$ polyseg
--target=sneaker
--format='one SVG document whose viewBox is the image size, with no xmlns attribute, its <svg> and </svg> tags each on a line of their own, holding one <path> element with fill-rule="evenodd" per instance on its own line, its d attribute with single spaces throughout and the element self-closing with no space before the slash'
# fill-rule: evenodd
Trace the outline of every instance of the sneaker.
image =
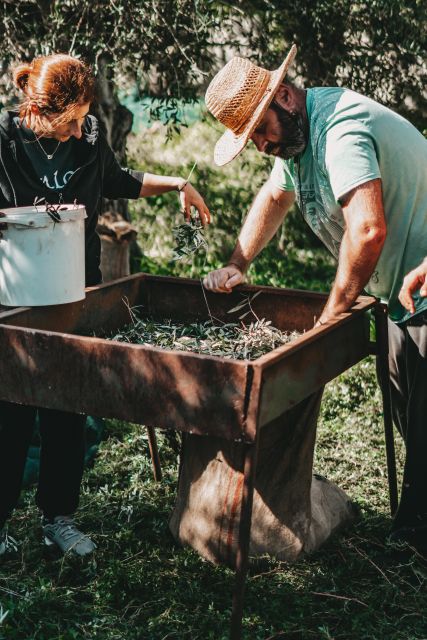
<svg viewBox="0 0 427 640">
<path fill-rule="evenodd" d="M 17 551 L 18 549 L 17 541 L 13 537 L 8 535 L 6 528 L 0 529 L 0 556 L 2 556 L 8 552 L 13 551 Z"/>
<path fill-rule="evenodd" d="M 81 557 L 91 554 L 96 548 L 95 543 L 86 535 L 79 530 L 76 526 L 73 518 L 66 516 L 57 516 L 52 521 L 44 520 L 43 525 L 44 542 L 48 546 L 56 545 L 65 554 L 69 553 Z"/>
</svg>

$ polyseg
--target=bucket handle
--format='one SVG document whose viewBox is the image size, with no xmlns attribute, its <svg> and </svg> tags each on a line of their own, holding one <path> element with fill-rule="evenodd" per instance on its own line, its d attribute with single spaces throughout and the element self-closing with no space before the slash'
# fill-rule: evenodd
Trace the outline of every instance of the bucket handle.
<svg viewBox="0 0 427 640">
<path fill-rule="evenodd" d="M 44 198 L 35 198 L 34 205 L 37 211 L 37 204 L 44 200 L 45 202 L 45 213 L 50 217 L 53 222 L 57 223 L 62 221 L 59 211 L 68 209 L 64 206 L 61 206 L 62 200 L 62 194 L 60 194 L 60 200 L 59 204 L 55 205 L 50 203 Z"/>
</svg>

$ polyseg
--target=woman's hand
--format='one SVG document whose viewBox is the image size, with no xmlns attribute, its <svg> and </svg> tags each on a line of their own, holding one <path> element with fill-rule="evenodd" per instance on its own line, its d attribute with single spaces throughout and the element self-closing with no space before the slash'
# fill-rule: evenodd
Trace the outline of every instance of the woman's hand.
<svg viewBox="0 0 427 640">
<path fill-rule="evenodd" d="M 203 225 L 210 223 L 210 212 L 200 193 L 186 180 L 182 178 L 171 176 L 163 176 L 146 172 L 145 171 L 139 197 L 148 197 L 172 191 L 178 191 L 180 199 L 181 207 L 187 222 L 190 220 L 192 206 L 196 209 Z"/>
<path fill-rule="evenodd" d="M 179 190 L 179 194 L 182 210 L 186 221 L 189 222 L 191 217 L 191 211 L 192 207 L 196 208 L 199 214 L 200 220 L 203 225 L 209 224 L 211 220 L 210 212 L 201 195 L 189 182 L 184 182 L 183 185 Z"/>
</svg>

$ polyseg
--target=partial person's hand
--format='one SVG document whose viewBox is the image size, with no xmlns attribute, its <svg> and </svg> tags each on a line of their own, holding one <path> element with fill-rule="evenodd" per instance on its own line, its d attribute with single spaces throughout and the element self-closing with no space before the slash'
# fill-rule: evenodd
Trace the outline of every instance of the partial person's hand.
<svg viewBox="0 0 427 640">
<path fill-rule="evenodd" d="M 342 320 L 343 314 L 347 312 L 351 311 L 352 307 L 347 310 L 340 310 L 338 311 L 333 309 L 329 310 L 325 308 L 319 318 L 315 318 L 315 322 L 312 328 L 316 328 Z"/>
<path fill-rule="evenodd" d="M 325 322 L 319 318 L 315 323 L 313 326 L 313 328 L 318 328 L 323 325 L 327 323 Z"/>
<path fill-rule="evenodd" d="M 321 326 L 323 326 L 329 322 L 334 321 L 337 317 L 331 314 L 322 314 L 317 320 L 314 325 L 313 328 L 317 328 Z"/>
<path fill-rule="evenodd" d="M 184 215 L 186 221 L 189 222 L 191 217 L 191 208 L 194 207 L 197 209 L 201 223 L 204 225 L 209 224 L 211 219 L 210 212 L 203 198 L 197 190 L 188 182 L 179 192 L 181 204 Z"/>
<path fill-rule="evenodd" d="M 7 223 L 2 222 L 1 224 L 0 222 L 0 231 L 2 230 L 6 230 L 7 228 Z M 0 211 L 0 218 L 5 217 L 6 217 L 6 214 Z"/>
<path fill-rule="evenodd" d="M 213 292 L 220 293 L 232 293 L 232 288 L 241 283 L 244 277 L 242 272 L 236 265 L 229 265 L 226 267 L 211 271 L 204 279 L 203 284 L 205 288 Z"/>
<path fill-rule="evenodd" d="M 399 300 L 404 307 L 411 313 L 415 313 L 415 307 L 413 297 L 413 295 L 418 289 L 421 296 L 426 297 L 427 295 L 427 257 L 418 267 L 414 269 L 405 276 L 402 287 L 399 294 Z"/>
</svg>

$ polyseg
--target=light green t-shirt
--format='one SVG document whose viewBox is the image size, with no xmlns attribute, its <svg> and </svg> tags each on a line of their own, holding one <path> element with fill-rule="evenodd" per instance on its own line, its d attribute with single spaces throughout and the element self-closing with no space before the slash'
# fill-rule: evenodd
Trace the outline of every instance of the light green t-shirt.
<svg viewBox="0 0 427 640">
<path fill-rule="evenodd" d="M 307 91 L 307 110 L 310 127 L 310 140 L 299 161 L 276 159 L 271 176 L 274 185 L 282 189 L 295 191 L 298 204 L 306 221 L 330 251 L 337 259 L 345 225 L 343 214 L 339 201 L 350 190 L 370 180 L 381 178 L 387 230 L 387 237 L 374 272 L 365 290 L 388 303 L 391 320 L 402 322 L 411 316 L 398 301 L 398 296 L 405 274 L 420 264 L 427 254 L 427 141 L 418 130 L 405 119 L 382 105 L 353 91 L 340 88 L 314 88 Z M 416 295 L 415 305 L 417 312 L 427 309 L 427 299 Z"/>
</svg>

